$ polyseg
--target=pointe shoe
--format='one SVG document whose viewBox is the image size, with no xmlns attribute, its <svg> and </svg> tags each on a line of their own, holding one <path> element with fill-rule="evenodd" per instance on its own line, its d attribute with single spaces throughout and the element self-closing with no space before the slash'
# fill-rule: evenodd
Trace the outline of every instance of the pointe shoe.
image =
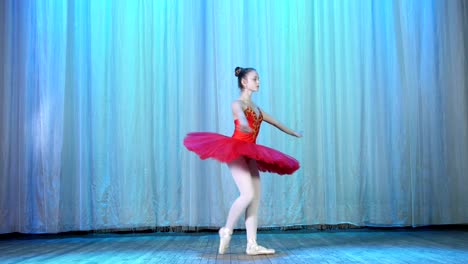
<svg viewBox="0 0 468 264">
<path fill-rule="evenodd" d="M 232 234 L 232 230 L 228 229 L 229 228 L 222 227 L 219 231 L 220 241 L 218 253 L 220 254 L 224 254 L 226 251 L 228 249 Z"/>
<path fill-rule="evenodd" d="M 275 254 L 275 250 L 266 248 L 257 244 L 256 241 L 250 241 L 247 243 L 246 254 L 249 255 L 264 255 Z"/>
</svg>

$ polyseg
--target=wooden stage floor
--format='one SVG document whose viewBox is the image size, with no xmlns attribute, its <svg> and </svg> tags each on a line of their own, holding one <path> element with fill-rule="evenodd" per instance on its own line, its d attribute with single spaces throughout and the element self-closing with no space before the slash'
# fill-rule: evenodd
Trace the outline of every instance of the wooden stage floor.
<svg viewBox="0 0 468 264">
<path fill-rule="evenodd" d="M 258 243 L 276 249 L 276 255 L 252 257 L 245 254 L 245 232 L 235 232 L 228 255 L 217 255 L 218 237 L 217 232 L 184 233 L 129 233 L 123 234 L 107 233 L 43 235 L 28 236 L 24 235 L 0 235 L 0 263 L 110 263 L 114 264 L 123 263 L 228 263 L 393 263 L 468 263 L 468 230 L 464 229 L 357 229 L 328 231 L 306 230 L 282 231 L 263 231 L 258 234 Z"/>
</svg>

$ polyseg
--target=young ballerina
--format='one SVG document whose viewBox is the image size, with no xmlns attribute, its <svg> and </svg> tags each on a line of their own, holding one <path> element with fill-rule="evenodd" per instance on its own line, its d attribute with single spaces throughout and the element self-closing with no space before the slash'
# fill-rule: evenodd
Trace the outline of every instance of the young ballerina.
<svg viewBox="0 0 468 264">
<path fill-rule="evenodd" d="M 245 222 L 247 237 L 246 253 L 249 255 L 274 254 L 275 250 L 258 245 L 256 241 L 257 237 L 258 210 L 260 198 L 260 180 L 259 171 L 273 172 L 281 175 L 294 173 L 299 167 L 298 161 L 291 157 L 276 150 L 257 144 L 256 139 L 259 132 L 261 122 L 265 121 L 292 136 L 301 137 L 300 134 L 286 127 L 255 105 L 251 99 L 252 93 L 259 91 L 260 80 L 257 71 L 252 68 L 244 68 L 236 67 L 235 74 L 238 78 L 238 85 L 241 91 L 240 97 L 231 104 L 235 126 L 234 136 L 229 137 L 215 133 L 205 132 L 189 133 L 184 140 L 184 145 L 190 150 L 199 155 L 201 159 L 212 158 L 227 164 L 240 193 L 239 197 L 235 200 L 230 209 L 225 226 L 219 230 L 220 241 L 219 248 L 219 254 L 224 254 L 228 248 L 235 225 L 242 214 L 245 213 Z"/>
</svg>

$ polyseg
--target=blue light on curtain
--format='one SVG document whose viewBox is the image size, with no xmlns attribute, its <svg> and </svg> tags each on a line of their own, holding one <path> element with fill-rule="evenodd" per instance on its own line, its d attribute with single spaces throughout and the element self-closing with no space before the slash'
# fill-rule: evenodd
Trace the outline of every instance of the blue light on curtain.
<svg viewBox="0 0 468 264">
<path fill-rule="evenodd" d="M 0 232 L 49 233 L 80 230 L 172 227 L 217 227 L 223 225 L 230 205 L 238 193 L 226 166 L 211 160 L 201 161 L 181 145 L 185 133 L 193 131 L 211 131 L 231 135 L 233 127 L 230 103 L 239 93 L 234 75 L 235 66 L 256 67 L 261 77 L 261 89 L 253 98 L 261 108 L 291 128 L 304 132 L 304 137 L 296 140 L 264 124 L 258 142 L 294 156 L 301 162 L 301 168 L 293 177 L 262 174 L 262 197 L 259 224 L 263 226 L 284 226 L 346 223 L 375 226 L 411 226 L 468 223 L 468 83 L 467 74 L 468 4 L 463 1 L 346 1 L 208 1 L 24 1 L 4 0 L 0 5 Z"/>
</svg>

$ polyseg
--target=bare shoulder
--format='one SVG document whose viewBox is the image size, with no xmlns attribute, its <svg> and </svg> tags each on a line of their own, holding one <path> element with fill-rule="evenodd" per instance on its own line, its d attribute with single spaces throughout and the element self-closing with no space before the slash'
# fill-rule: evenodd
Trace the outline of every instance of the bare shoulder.
<svg viewBox="0 0 468 264">
<path fill-rule="evenodd" d="M 242 106 L 242 101 L 241 101 L 237 99 L 233 101 L 232 100 L 231 106 Z"/>
<path fill-rule="evenodd" d="M 236 112 L 240 110 L 241 111 L 243 111 L 243 102 L 239 100 L 235 100 L 231 103 L 231 107 L 234 112 Z"/>
</svg>

